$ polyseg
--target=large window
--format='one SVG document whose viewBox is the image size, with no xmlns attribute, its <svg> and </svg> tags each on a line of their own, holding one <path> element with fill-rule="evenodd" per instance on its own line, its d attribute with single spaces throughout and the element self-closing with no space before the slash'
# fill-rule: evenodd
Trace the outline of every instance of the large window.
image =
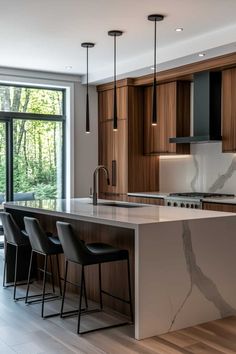
<svg viewBox="0 0 236 354">
<path fill-rule="evenodd" d="M 64 106 L 65 94 L 63 90 L 59 90 L 43 88 L 1 85 L 0 88 L 0 205 L 3 199 L 9 200 L 61 198 L 64 194 L 64 143 L 65 121 Z"/>
</svg>

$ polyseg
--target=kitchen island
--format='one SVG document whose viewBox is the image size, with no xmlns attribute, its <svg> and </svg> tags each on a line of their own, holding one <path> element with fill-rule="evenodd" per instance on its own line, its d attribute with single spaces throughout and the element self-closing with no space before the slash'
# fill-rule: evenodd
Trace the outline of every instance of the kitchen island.
<svg viewBox="0 0 236 354">
<path fill-rule="evenodd" d="M 106 201 L 99 201 L 98 205 L 94 206 L 89 198 L 80 199 L 15 202 L 9 202 L 5 204 L 5 209 L 12 214 L 21 225 L 24 215 L 32 215 L 39 218 L 44 228 L 48 231 L 56 232 L 56 220 L 65 220 L 71 223 L 77 230 L 79 236 L 87 242 L 100 241 L 107 242 L 115 246 L 128 249 L 130 253 L 133 285 L 133 294 L 135 306 L 135 339 L 141 339 L 236 314 L 236 216 L 231 213 L 227 213 L 167 207 L 152 206 L 123 203 L 113 204 Z M 122 264 L 117 265 L 105 264 L 104 286 L 113 292 L 120 291 L 119 296 L 127 296 L 127 283 L 122 274 L 126 274 Z M 96 300 L 98 295 L 96 292 L 97 270 L 92 266 L 87 275 L 88 296 Z M 118 305 L 111 301 L 107 300 L 106 305 L 124 313 L 128 313 L 126 305 Z M 71 279 L 76 279 L 76 267 L 70 271 Z M 61 265 L 63 271 L 63 259 Z"/>
</svg>

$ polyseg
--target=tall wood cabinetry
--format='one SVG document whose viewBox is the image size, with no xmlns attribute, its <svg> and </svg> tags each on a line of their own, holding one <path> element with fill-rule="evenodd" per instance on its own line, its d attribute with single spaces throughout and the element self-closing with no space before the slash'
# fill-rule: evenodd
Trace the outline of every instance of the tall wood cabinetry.
<svg viewBox="0 0 236 354">
<path fill-rule="evenodd" d="M 174 82 L 159 84 L 157 87 L 157 113 L 158 121 L 156 126 L 152 126 L 151 122 L 152 116 L 152 96 L 153 88 L 150 86 L 144 88 L 144 153 L 148 155 L 153 154 L 161 155 L 162 154 L 190 154 L 190 144 L 177 144 L 169 142 L 169 138 L 181 136 L 190 136 L 190 81 L 172 81 Z"/>
<path fill-rule="evenodd" d="M 222 71 L 222 75 L 222 152 L 236 152 L 236 68 L 233 68 Z"/>
<path fill-rule="evenodd" d="M 99 164 L 103 164 L 107 166 L 110 174 L 110 186 L 108 186 L 105 178 L 100 171 L 99 177 L 100 197 L 105 198 L 127 200 L 126 192 L 149 191 L 159 191 L 159 161 L 158 157 L 152 156 L 144 156 L 143 151 L 144 142 L 143 137 L 143 96 L 144 94 L 143 87 L 133 87 L 131 78 L 119 82 L 117 90 L 118 131 L 113 131 L 113 93 L 112 84 L 107 84 L 98 86 L 99 124 Z"/>
<path fill-rule="evenodd" d="M 113 132 L 113 122 L 112 118 L 113 110 L 113 94 L 112 90 L 99 91 L 98 95 L 99 105 L 99 124 L 98 128 L 99 134 L 99 164 L 105 165 L 108 168 L 110 176 L 110 185 L 107 185 L 107 182 L 100 171 L 99 179 L 100 183 L 100 193 L 117 194 L 122 195 L 127 193 L 127 186 L 128 182 L 126 176 L 128 168 L 128 119 L 127 104 L 128 86 L 124 87 L 117 88 L 117 111 L 119 119 L 118 120 L 118 130 Z"/>
</svg>

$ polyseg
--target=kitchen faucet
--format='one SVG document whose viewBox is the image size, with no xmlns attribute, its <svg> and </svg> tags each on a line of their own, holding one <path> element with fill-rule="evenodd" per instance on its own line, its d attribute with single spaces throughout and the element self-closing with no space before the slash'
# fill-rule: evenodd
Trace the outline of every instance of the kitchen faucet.
<svg viewBox="0 0 236 354">
<path fill-rule="evenodd" d="M 97 176 L 98 172 L 100 169 L 104 171 L 106 175 L 107 180 L 107 184 L 110 185 L 109 172 L 107 168 L 103 165 L 98 165 L 100 166 L 97 166 L 93 174 L 93 205 L 97 205 Z"/>
</svg>

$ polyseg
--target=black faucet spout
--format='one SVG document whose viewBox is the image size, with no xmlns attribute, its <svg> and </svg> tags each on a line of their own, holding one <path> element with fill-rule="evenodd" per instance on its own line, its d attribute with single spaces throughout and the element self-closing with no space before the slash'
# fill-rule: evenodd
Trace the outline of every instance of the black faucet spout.
<svg viewBox="0 0 236 354">
<path fill-rule="evenodd" d="M 98 187 L 97 178 L 98 172 L 99 170 L 103 170 L 106 175 L 107 180 L 107 184 L 110 185 L 109 172 L 106 166 L 102 165 L 98 165 L 100 166 L 97 166 L 93 174 L 93 205 L 97 205 L 97 193 Z"/>
</svg>

